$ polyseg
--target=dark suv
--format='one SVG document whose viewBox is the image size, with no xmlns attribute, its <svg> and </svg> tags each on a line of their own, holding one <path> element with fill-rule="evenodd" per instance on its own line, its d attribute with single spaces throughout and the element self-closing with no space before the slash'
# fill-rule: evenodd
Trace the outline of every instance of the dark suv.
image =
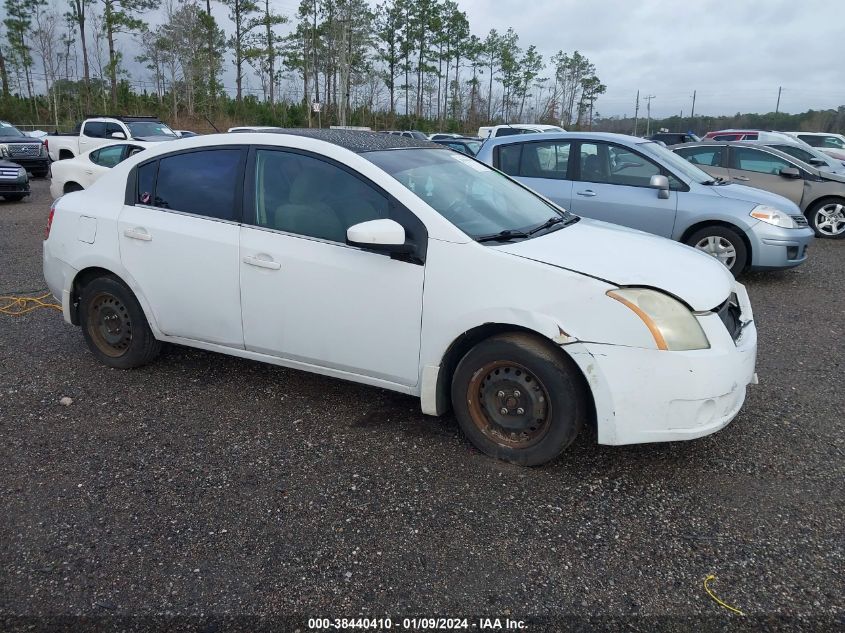
<svg viewBox="0 0 845 633">
<path fill-rule="evenodd" d="M 650 136 L 648 140 L 660 142 L 667 146 L 670 146 L 683 143 L 694 142 L 699 142 L 701 139 L 697 136 L 691 133 L 657 133 Z"/>
<path fill-rule="evenodd" d="M 31 172 L 36 177 L 46 177 L 49 171 L 49 159 L 46 149 L 40 140 L 24 134 L 8 122 L 0 121 L 0 159 L 10 160 Z"/>
</svg>

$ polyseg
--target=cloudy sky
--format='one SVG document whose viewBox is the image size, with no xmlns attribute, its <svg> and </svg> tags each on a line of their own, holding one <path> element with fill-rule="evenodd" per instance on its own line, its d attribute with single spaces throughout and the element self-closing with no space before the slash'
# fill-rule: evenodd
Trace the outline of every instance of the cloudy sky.
<svg viewBox="0 0 845 633">
<path fill-rule="evenodd" d="M 637 89 L 644 96 L 652 93 L 652 115 L 658 117 L 690 112 L 693 90 L 697 91 L 695 110 L 698 114 L 732 114 L 736 112 L 767 112 L 775 110 L 779 86 L 783 88 L 779 110 L 791 113 L 845 105 L 845 0 L 456 0 L 462 10 L 466 12 L 473 32 L 482 38 L 492 27 L 502 32 L 512 25 L 519 36 L 522 49 L 534 43 L 546 60 L 558 50 L 580 50 L 594 62 L 607 91 L 596 103 L 596 109 L 602 116 L 633 115 Z M 299 0 L 270 0 L 277 10 L 293 17 Z M 213 3 L 213 13 L 229 33 L 231 29 L 225 6 Z M 231 66 L 225 76 L 225 84 L 235 84 Z M 261 86 L 254 77 L 249 83 L 255 90 Z"/>
</svg>

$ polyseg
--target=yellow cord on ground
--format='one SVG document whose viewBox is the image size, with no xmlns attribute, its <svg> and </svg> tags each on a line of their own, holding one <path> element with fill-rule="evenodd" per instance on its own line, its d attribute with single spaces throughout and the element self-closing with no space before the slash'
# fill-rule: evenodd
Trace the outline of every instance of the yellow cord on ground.
<svg viewBox="0 0 845 633">
<path fill-rule="evenodd" d="M 718 598 L 711 590 L 708 585 L 708 582 L 717 578 L 711 574 L 706 577 L 703 584 L 705 589 L 708 594 L 716 603 L 725 608 L 731 611 L 740 615 L 745 615 L 742 611 L 734 607 L 727 604 Z"/>
<path fill-rule="evenodd" d="M 52 295 L 48 292 L 36 297 L 16 296 L 0 296 L 0 314 L 5 314 L 11 316 L 20 316 L 41 308 L 54 309 L 61 312 L 63 308 L 59 305 L 45 300 Z"/>
</svg>

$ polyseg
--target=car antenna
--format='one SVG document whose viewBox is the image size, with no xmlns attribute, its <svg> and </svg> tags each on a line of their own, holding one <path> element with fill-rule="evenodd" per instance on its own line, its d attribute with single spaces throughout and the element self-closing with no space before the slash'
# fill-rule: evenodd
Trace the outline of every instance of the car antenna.
<svg viewBox="0 0 845 633">
<path fill-rule="evenodd" d="M 216 133 L 220 133 L 219 129 L 217 128 L 216 127 L 210 119 L 207 114 L 203 116 L 209 124 L 214 129 Z"/>
</svg>

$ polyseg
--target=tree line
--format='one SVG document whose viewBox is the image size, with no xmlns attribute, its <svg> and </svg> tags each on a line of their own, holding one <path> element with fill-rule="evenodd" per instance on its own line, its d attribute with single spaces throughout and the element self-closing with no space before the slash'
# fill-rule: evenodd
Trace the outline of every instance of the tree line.
<svg viewBox="0 0 845 633">
<path fill-rule="evenodd" d="M 291 16 L 278 11 L 270 0 L 2 0 L 5 12 L 0 37 L 0 80 L 2 84 L 2 118 L 63 127 L 92 111 L 158 115 L 178 126 L 201 122 L 303 125 L 329 124 L 467 131 L 491 122 L 540 122 L 587 128 L 592 122 L 595 102 L 607 89 L 598 78 L 594 64 L 580 51 L 560 51 L 546 60 L 532 43 L 524 47 L 514 29 L 473 34 L 468 17 L 453 0 L 386 0 L 373 8 L 364 0 L 301 0 Z M 222 29 L 214 13 L 226 12 L 228 28 Z M 151 11 L 163 19 L 155 26 L 148 20 Z M 233 85 L 226 85 L 226 75 L 234 75 Z"/>
</svg>

